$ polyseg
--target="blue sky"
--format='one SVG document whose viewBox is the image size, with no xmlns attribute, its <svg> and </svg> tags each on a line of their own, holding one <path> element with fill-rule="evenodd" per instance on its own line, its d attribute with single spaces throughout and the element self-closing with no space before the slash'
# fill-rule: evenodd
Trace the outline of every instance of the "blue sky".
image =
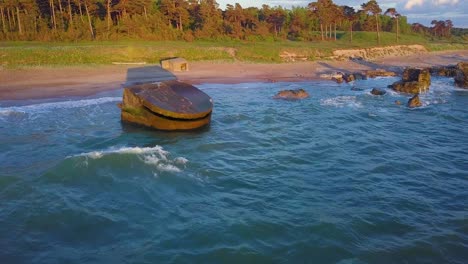
<svg viewBox="0 0 468 264">
<path fill-rule="evenodd" d="M 463 27 L 468 28 L 468 0 L 377 0 L 384 12 L 388 7 L 395 7 L 403 15 L 408 16 L 410 23 L 418 22 L 429 26 L 432 20 L 444 20 L 451 19 L 456 27 Z M 237 2 L 244 7 L 254 6 L 261 7 L 262 4 L 267 4 L 271 6 L 276 6 L 280 5 L 287 8 L 294 6 L 304 6 L 313 1 L 293 0 L 217 0 L 223 10 L 228 3 L 233 4 Z M 333 0 L 337 4 L 358 7 L 367 0 Z"/>
</svg>

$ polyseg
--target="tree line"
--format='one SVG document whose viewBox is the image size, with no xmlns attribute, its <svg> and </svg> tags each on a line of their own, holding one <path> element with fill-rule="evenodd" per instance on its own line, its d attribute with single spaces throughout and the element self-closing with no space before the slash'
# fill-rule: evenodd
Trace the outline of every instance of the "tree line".
<svg viewBox="0 0 468 264">
<path fill-rule="evenodd" d="M 422 29 L 407 23 L 407 18 L 403 16 L 393 7 L 383 12 L 376 0 L 371 0 L 361 5 L 361 9 L 357 10 L 349 6 L 339 6 L 331 0 L 319 0 L 311 3 L 306 7 L 294 7 L 288 10 L 279 6 L 271 7 L 265 4 L 261 8 L 253 7 L 244 8 L 240 4 L 228 5 L 223 11 L 215 0 L 0 0 L 0 40 L 29 40 L 52 41 L 140 39 L 151 40 L 181 40 L 192 41 L 196 39 L 232 39 L 253 40 L 278 39 L 332 41 L 337 40 L 337 31 L 349 31 L 350 41 L 353 37 L 353 31 L 375 31 L 379 43 L 381 31 L 394 32 L 397 43 L 401 33 L 418 32 L 426 32 L 427 28 Z M 451 36 L 447 19 L 442 26 L 436 22 L 433 27 L 434 36 L 441 37 Z"/>
</svg>

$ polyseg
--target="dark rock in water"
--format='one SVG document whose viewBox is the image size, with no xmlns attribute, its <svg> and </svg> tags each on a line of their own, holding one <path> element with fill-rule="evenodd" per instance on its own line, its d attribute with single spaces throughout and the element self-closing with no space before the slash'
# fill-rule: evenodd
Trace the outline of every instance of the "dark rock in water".
<svg viewBox="0 0 468 264">
<path fill-rule="evenodd" d="M 303 99 L 309 97 L 309 94 L 303 89 L 297 89 L 295 90 L 283 90 L 277 93 L 273 98 L 276 99 Z"/>
<path fill-rule="evenodd" d="M 403 74 L 402 80 L 394 83 L 391 85 L 393 90 L 405 93 L 418 94 L 422 92 L 426 92 L 429 88 L 431 83 L 431 77 L 429 69 L 406 68 Z"/>
<path fill-rule="evenodd" d="M 366 71 L 366 75 L 368 78 L 385 77 L 393 77 L 397 75 L 395 72 L 383 70 L 368 70 L 370 71 Z"/>
<path fill-rule="evenodd" d="M 456 76 L 457 70 L 457 66 L 452 65 L 450 66 L 435 66 L 431 68 L 430 67 L 430 71 L 431 75 L 437 76 L 454 77 Z"/>
<path fill-rule="evenodd" d="M 457 64 L 457 69 L 455 79 L 455 84 L 460 87 L 464 88 L 468 88 L 468 62 L 461 62 Z"/>
<path fill-rule="evenodd" d="M 381 96 L 381 95 L 385 95 L 386 93 L 386 91 L 374 88 L 371 90 L 371 94 Z"/>
<path fill-rule="evenodd" d="M 362 88 L 356 87 L 352 87 L 351 90 L 354 91 L 364 91 L 364 89 Z"/>
<path fill-rule="evenodd" d="M 413 108 L 422 106 L 422 104 L 419 97 L 419 94 L 414 95 L 411 99 L 410 98 L 407 105 L 409 108 Z"/>
<path fill-rule="evenodd" d="M 343 76 L 343 80 L 347 83 L 357 80 L 355 78 L 355 75 L 353 74 L 346 74 L 344 75 Z"/>
<path fill-rule="evenodd" d="M 176 81 L 165 81 L 165 82 L 137 85 L 125 88 L 123 96 L 123 101 L 120 105 L 121 110 L 121 117 L 123 121 L 134 123 L 161 130 L 184 130 L 195 129 L 209 124 L 211 120 L 211 116 L 213 105 L 212 100 L 208 95 L 191 85 Z"/>
<path fill-rule="evenodd" d="M 353 73 L 351 74 L 344 74 L 343 76 L 343 80 L 348 83 L 357 80 L 364 80 L 368 78 L 363 74 L 359 73 Z"/>
</svg>

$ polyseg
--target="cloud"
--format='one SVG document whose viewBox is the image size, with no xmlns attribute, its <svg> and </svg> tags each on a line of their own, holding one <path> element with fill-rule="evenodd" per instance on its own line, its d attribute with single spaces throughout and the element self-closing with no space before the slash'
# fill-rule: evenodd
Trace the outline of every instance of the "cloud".
<svg viewBox="0 0 468 264">
<path fill-rule="evenodd" d="M 424 0 L 409 0 L 406 4 L 404 8 L 407 10 L 411 10 L 413 7 L 418 6 L 422 6 L 424 2 Z M 438 1 L 452 1 L 450 0 L 435 0 Z M 458 0 L 454 0 L 456 1 Z"/>
<path fill-rule="evenodd" d="M 447 4 L 451 5 L 455 5 L 459 3 L 459 0 L 433 0 L 434 5 L 438 6 L 441 5 L 447 5 Z"/>
</svg>

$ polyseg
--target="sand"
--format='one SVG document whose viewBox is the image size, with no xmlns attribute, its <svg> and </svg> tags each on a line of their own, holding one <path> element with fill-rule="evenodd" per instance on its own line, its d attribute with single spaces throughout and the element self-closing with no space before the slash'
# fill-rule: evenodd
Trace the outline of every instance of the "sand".
<svg viewBox="0 0 468 264">
<path fill-rule="evenodd" d="M 190 71 L 173 73 L 163 70 L 157 65 L 123 65 L 50 68 L 30 68 L 18 70 L 10 70 L 0 69 L 0 100 L 19 100 L 79 96 L 89 96 L 100 92 L 120 89 L 124 86 L 139 83 L 175 79 L 194 84 L 207 83 L 225 83 L 297 81 L 319 80 L 321 74 L 337 72 L 357 72 L 367 70 L 383 69 L 401 72 L 403 68 L 409 66 L 420 67 L 453 65 L 461 61 L 468 61 L 468 50 L 452 51 L 437 52 L 400 57 L 389 57 L 372 61 L 357 60 L 353 61 L 320 61 L 277 64 L 229 63 L 207 62 L 194 62 L 190 64 Z"/>
</svg>

